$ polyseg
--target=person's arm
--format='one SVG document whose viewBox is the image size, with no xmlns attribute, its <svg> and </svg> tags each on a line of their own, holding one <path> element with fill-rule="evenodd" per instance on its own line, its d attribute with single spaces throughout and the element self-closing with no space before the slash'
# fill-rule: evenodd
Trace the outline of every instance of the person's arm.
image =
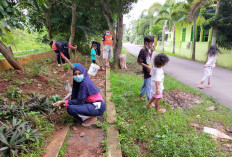
<svg viewBox="0 0 232 157">
<path fill-rule="evenodd" d="M 54 107 L 58 107 L 62 105 L 66 106 L 66 107 L 70 105 L 80 105 L 84 104 L 86 99 L 75 99 L 71 100 L 59 101 L 53 104 Z"/>
<path fill-rule="evenodd" d="M 70 44 L 69 43 L 69 48 L 72 49 L 77 49 L 77 46 L 73 46 Z"/>
<path fill-rule="evenodd" d="M 150 72 L 152 68 L 152 67 L 149 66 L 149 65 L 142 63 L 141 64 L 142 66 L 146 68 L 148 68 L 146 69 Z"/>
<path fill-rule="evenodd" d="M 159 81 L 155 81 L 156 89 L 156 94 L 159 95 L 160 93 L 159 89 L 160 83 Z"/>
<path fill-rule="evenodd" d="M 74 69 L 74 65 L 72 64 L 68 58 L 67 59 L 61 51 L 60 53 L 61 57 L 67 61 L 70 65 L 72 69 Z"/>
<path fill-rule="evenodd" d="M 68 105 L 81 105 L 85 103 L 86 99 L 74 99 L 72 100 L 68 100 L 67 104 L 68 102 Z"/>
<path fill-rule="evenodd" d="M 148 69 L 149 73 L 151 71 L 151 67 L 148 65 L 143 63 L 144 57 L 144 52 L 142 51 L 140 51 L 137 62 L 138 62 L 138 64 Z"/>
</svg>

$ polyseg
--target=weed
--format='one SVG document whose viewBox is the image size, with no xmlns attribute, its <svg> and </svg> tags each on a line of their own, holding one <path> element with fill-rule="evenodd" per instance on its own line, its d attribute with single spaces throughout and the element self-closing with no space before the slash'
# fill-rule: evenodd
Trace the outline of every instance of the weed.
<svg viewBox="0 0 232 157">
<path fill-rule="evenodd" d="M 10 89 L 7 90 L 5 94 L 7 98 L 12 100 L 21 101 L 22 97 L 23 99 L 23 94 L 22 90 L 21 90 L 18 88 L 14 86 L 11 86 Z"/>
<path fill-rule="evenodd" d="M 62 66 L 65 72 L 68 72 L 66 71 L 71 70 L 71 66 L 67 63 L 65 64 L 62 65 Z"/>
</svg>

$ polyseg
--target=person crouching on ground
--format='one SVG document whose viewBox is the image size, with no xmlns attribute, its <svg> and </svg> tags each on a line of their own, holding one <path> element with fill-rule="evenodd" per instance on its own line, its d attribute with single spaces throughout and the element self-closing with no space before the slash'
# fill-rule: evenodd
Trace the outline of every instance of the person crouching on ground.
<svg viewBox="0 0 232 157">
<path fill-rule="evenodd" d="M 148 65 L 151 63 L 151 57 L 154 50 L 153 44 L 154 42 L 154 38 L 152 36 L 146 35 L 144 39 L 144 46 L 140 51 L 139 53 L 137 62 L 143 67 L 144 79 L 143 84 L 140 91 L 139 95 L 141 100 L 142 98 L 142 97 L 146 92 L 147 100 L 148 101 L 149 101 L 151 97 L 150 90 L 151 86 L 150 88 L 151 76 L 150 74 L 151 68 L 152 67 Z M 149 49 L 151 49 L 151 53 L 150 54 Z"/>
<path fill-rule="evenodd" d="M 81 121 L 83 126 L 91 126 L 96 120 L 97 122 L 97 116 L 99 116 L 103 114 L 105 110 L 105 103 L 99 91 L 99 90 L 92 81 L 89 76 L 86 69 L 81 65 L 80 64 L 76 66 L 75 66 L 73 70 L 73 86 L 72 91 L 71 100 L 62 101 L 58 101 L 52 105 L 57 107 L 64 104 L 67 108 L 67 112 L 72 116 L 80 121 Z M 81 116 L 90 116 L 90 118 L 85 122 L 83 122 Z"/>
<path fill-rule="evenodd" d="M 152 96 L 147 105 L 148 110 L 149 109 L 152 108 L 152 104 L 155 100 L 155 107 L 156 111 L 163 113 L 167 110 L 165 109 L 159 109 L 160 101 L 160 100 L 162 97 L 163 90 L 164 88 L 163 84 L 164 78 L 164 72 L 162 68 L 163 67 L 167 64 L 169 60 L 168 56 L 163 53 L 156 55 L 154 59 L 154 66 L 152 67 L 151 74 L 151 92 Z"/>
<path fill-rule="evenodd" d="M 208 51 L 207 55 L 208 55 L 207 63 L 204 66 L 204 76 L 201 81 L 198 87 L 198 88 L 203 89 L 204 87 L 204 82 L 207 81 L 208 81 L 208 86 L 206 87 L 210 88 L 211 86 L 211 81 L 213 69 L 215 68 L 216 64 L 216 57 L 217 53 L 221 53 L 219 49 L 218 50 L 217 46 L 211 46 L 209 50 Z"/>
</svg>

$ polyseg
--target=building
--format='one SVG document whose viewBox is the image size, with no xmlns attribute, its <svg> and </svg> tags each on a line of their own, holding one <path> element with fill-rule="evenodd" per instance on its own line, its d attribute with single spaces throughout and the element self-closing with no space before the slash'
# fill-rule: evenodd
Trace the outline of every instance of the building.
<svg viewBox="0 0 232 157">
<path fill-rule="evenodd" d="M 191 59 L 192 54 L 193 42 L 193 24 L 191 23 L 186 22 L 185 18 L 181 18 L 176 24 L 175 43 L 175 54 L 182 57 L 186 58 Z M 212 37 L 212 28 L 210 29 L 204 29 L 202 25 L 202 23 L 206 20 L 202 17 L 198 17 L 197 21 L 196 22 L 196 46 L 195 57 L 197 61 L 200 61 L 205 62 L 207 59 L 207 53 L 209 46 L 210 48 Z M 232 51 L 230 50 L 220 49 L 223 54 L 222 55 L 218 55 L 217 60 L 217 65 L 228 68 L 232 69 Z M 173 31 L 169 34 L 167 30 L 165 33 L 164 51 L 170 53 L 172 53 L 173 47 Z M 162 41 L 158 41 L 157 45 L 156 50 L 161 51 L 162 49 Z"/>
</svg>

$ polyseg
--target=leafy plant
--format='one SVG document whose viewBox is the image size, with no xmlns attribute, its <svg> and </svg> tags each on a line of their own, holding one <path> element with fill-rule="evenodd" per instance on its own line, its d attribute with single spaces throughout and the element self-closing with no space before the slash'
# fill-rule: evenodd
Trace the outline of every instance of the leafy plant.
<svg viewBox="0 0 232 157">
<path fill-rule="evenodd" d="M 57 102 L 58 101 L 62 100 L 61 96 L 59 95 L 55 95 L 50 97 L 49 96 L 49 100 L 53 103 Z"/>
<path fill-rule="evenodd" d="M 71 70 L 71 66 L 67 63 L 62 65 L 65 72 L 66 71 Z"/>
<path fill-rule="evenodd" d="M 11 88 L 7 90 L 5 95 L 6 95 L 7 98 L 12 100 L 21 101 L 22 97 L 23 99 L 23 94 L 22 90 L 21 90 L 18 88 L 14 86 L 11 87 Z"/>
<path fill-rule="evenodd" d="M 27 151 L 27 146 L 31 143 L 36 141 L 36 139 L 42 134 L 37 133 L 37 129 L 32 129 L 32 125 L 27 122 L 22 122 L 22 120 L 19 120 L 14 117 L 11 123 L 6 124 L 2 122 L 0 123 L 2 124 L 0 132 L 0 142 L 1 140 L 0 147 L 0 156 L 8 156 L 8 155 L 12 157 L 17 156 L 23 151 Z"/>
</svg>

